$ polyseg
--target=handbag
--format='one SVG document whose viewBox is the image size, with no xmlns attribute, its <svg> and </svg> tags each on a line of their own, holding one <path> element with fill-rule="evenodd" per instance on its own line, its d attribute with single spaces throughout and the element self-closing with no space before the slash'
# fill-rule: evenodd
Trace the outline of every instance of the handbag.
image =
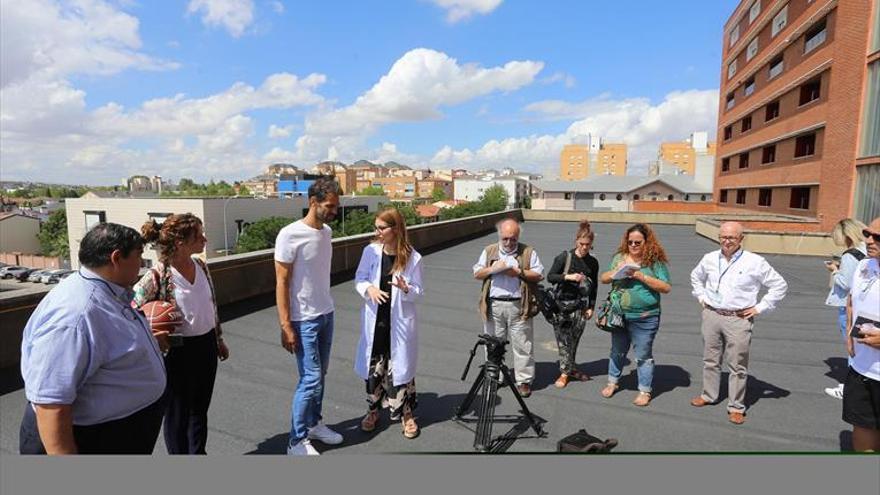
<svg viewBox="0 0 880 495">
<path fill-rule="evenodd" d="M 596 326 L 601 330 L 608 332 L 620 331 L 625 329 L 625 321 L 624 316 L 619 309 L 619 306 L 612 296 L 617 290 L 611 290 L 599 310 L 596 321 Z"/>
</svg>

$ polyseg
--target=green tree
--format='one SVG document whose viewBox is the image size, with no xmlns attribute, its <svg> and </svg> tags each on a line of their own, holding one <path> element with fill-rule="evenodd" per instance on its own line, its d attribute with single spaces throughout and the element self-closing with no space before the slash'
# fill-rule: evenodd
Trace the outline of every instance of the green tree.
<svg viewBox="0 0 880 495">
<path fill-rule="evenodd" d="M 69 247 L 67 225 L 66 212 L 64 208 L 59 208 L 50 215 L 46 222 L 41 225 L 38 237 L 41 247 L 42 254 L 46 256 L 54 256 L 69 259 Z"/>
<path fill-rule="evenodd" d="M 507 192 L 503 186 L 497 184 L 486 189 L 480 200 L 484 208 L 489 209 L 485 213 L 502 210 L 508 205 L 508 196 Z"/>
<path fill-rule="evenodd" d="M 376 196 L 381 196 L 385 194 L 384 189 L 380 186 L 369 186 L 358 192 L 359 195 Z"/>
<path fill-rule="evenodd" d="M 192 180 L 188 178 L 182 178 L 179 182 L 178 186 L 178 190 L 183 191 L 194 189 L 196 185 L 193 180 Z"/>
<path fill-rule="evenodd" d="M 432 199 L 434 202 L 441 201 L 449 199 L 444 189 L 440 187 L 435 187 L 431 194 Z"/>
<path fill-rule="evenodd" d="M 241 184 L 238 191 L 238 195 L 245 196 L 249 196 L 252 194 L 248 188 L 243 184 Z"/>
<path fill-rule="evenodd" d="M 247 226 L 239 236 L 235 249 L 235 253 L 244 253 L 273 247 L 277 236 L 281 229 L 292 222 L 291 218 L 279 217 L 269 217 L 257 221 Z"/>
</svg>

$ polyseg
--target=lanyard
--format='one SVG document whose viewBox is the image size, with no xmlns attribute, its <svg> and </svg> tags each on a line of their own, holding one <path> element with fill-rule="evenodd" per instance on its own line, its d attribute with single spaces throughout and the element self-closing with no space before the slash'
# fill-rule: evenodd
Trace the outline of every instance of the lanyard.
<svg viewBox="0 0 880 495">
<path fill-rule="evenodd" d="M 719 251 L 718 260 L 718 269 L 720 274 L 716 288 L 715 293 L 720 292 L 720 287 L 723 277 L 735 262 L 741 257 L 743 253 L 742 249 L 740 249 L 735 257 L 734 257 L 723 271 L 721 271 L 721 261 L 722 255 Z"/>
<path fill-rule="evenodd" d="M 113 299 L 122 305 L 122 314 L 125 320 L 129 319 L 129 317 L 126 313 L 127 310 L 131 312 L 132 320 L 136 320 L 147 335 L 150 340 L 154 339 L 151 332 L 144 324 L 142 319 L 137 314 L 134 309 L 121 298 L 113 289 L 108 282 L 100 278 L 87 277 L 80 271 L 78 271 L 78 275 L 85 280 L 102 283 L 111 294 Z M 151 345 L 151 346 L 162 364 L 164 369 L 164 361 L 159 353 L 156 351 L 155 347 Z"/>
</svg>

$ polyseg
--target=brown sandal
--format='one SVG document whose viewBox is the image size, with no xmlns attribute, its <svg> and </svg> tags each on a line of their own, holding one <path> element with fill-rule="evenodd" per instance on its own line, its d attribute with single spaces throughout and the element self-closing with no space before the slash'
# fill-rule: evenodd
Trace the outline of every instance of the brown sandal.
<svg viewBox="0 0 880 495">
<path fill-rule="evenodd" d="M 555 387 L 560 389 L 566 387 L 570 379 L 569 375 L 565 373 L 562 373 L 555 382 Z"/>
<path fill-rule="evenodd" d="M 601 395 L 606 398 L 610 398 L 619 390 L 619 385 L 613 383 L 609 383 L 601 390 Z"/>
<path fill-rule="evenodd" d="M 379 419 L 379 413 L 378 409 L 370 409 L 366 416 L 362 419 L 360 427 L 362 431 L 367 432 L 371 432 L 375 429 Z"/>
<path fill-rule="evenodd" d="M 576 370 L 569 373 L 569 376 L 570 380 L 581 381 L 590 381 L 591 377 L 585 373 L 584 373 L 580 371 Z"/>
<path fill-rule="evenodd" d="M 404 413 L 402 420 L 402 432 L 405 437 L 409 439 L 413 439 L 420 435 L 420 430 L 412 414 L 410 413 Z"/>
<path fill-rule="evenodd" d="M 647 392 L 640 391 L 634 400 L 633 399 L 633 404 L 637 406 L 642 407 L 649 405 L 651 398 L 651 393 Z"/>
</svg>

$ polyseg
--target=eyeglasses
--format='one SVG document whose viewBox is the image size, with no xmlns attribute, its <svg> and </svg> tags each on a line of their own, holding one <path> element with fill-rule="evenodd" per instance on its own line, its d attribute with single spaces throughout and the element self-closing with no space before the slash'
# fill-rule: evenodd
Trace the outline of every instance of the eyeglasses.
<svg viewBox="0 0 880 495">
<path fill-rule="evenodd" d="M 741 238 L 738 236 L 719 236 L 719 239 L 722 241 L 733 241 L 738 240 Z"/>
<path fill-rule="evenodd" d="M 880 242 L 880 233 L 874 233 L 866 229 L 862 231 L 863 236 L 867 239 L 867 238 L 871 238 L 876 242 Z"/>
<path fill-rule="evenodd" d="M 641 246 L 644 242 L 645 241 L 635 240 L 626 241 L 629 246 Z"/>
<path fill-rule="evenodd" d="M 518 242 L 518 237 L 501 237 L 501 241 L 505 243 L 513 243 Z"/>
<path fill-rule="evenodd" d="M 378 232 L 382 232 L 391 228 L 391 226 L 389 225 L 375 225 L 375 230 Z"/>
</svg>

